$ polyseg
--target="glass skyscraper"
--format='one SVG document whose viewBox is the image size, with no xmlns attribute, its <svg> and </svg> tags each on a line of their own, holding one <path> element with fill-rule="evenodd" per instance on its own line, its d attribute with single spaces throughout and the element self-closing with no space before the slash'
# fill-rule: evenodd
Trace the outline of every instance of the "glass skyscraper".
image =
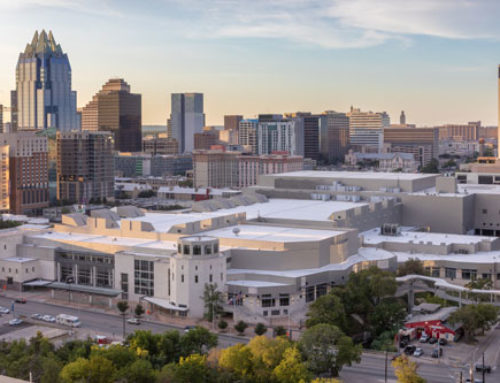
<svg viewBox="0 0 500 383">
<path fill-rule="evenodd" d="M 17 130 L 39 130 L 53 128 L 62 131 L 66 131 L 78 129 L 76 105 L 76 92 L 71 90 L 71 69 L 68 57 L 62 50 L 61 46 L 55 42 L 51 31 L 48 36 L 44 30 L 39 34 L 35 32 L 32 42 L 27 44 L 24 52 L 20 53 L 16 69 L 16 89 L 15 96 L 16 105 L 12 105 L 17 114 Z"/>
<path fill-rule="evenodd" d="M 170 119 L 172 138 L 175 138 L 179 144 L 179 153 L 192 152 L 194 148 L 194 134 L 202 132 L 205 122 L 205 115 L 203 111 L 203 94 L 199 93 L 179 93 L 171 95 L 171 115 Z"/>
</svg>

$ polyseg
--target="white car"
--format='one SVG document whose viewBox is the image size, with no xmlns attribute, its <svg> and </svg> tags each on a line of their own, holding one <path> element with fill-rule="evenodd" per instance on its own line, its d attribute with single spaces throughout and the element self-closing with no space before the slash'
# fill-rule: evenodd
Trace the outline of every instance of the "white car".
<svg viewBox="0 0 500 383">
<path fill-rule="evenodd" d="M 422 355 L 424 354 L 422 353 L 424 353 L 422 348 L 418 347 L 419 348 L 416 348 L 413 354 L 413 356 L 418 357 Z"/>
<path fill-rule="evenodd" d="M 31 318 L 37 320 L 42 320 L 43 316 L 42 314 L 35 313 L 31 315 Z"/>
<path fill-rule="evenodd" d="M 50 315 L 43 315 L 43 317 L 41 319 L 46 322 L 53 323 L 57 322 L 56 321 L 56 318 L 54 316 Z"/>
<path fill-rule="evenodd" d="M 135 325 L 140 325 L 141 323 L 139 319 L 137 318 L 131 318 L 127 320 L 127 323 Z"/>
<path fill-rule="evenodd" d="M 422 335 L 419 340 L 420 343 L 427 343 L 429 341 L 430 337 L 426 334 L 422 334 Z"/>
<path fill-rule="evenodd" d="M 16 326 L 21 324 L 24 322 L 20 319 L 17 318 L 13 319 L 8 322 L 10 326 Z"/>
<path fill-rule="evenodd" d="M 10 312 L 11 311 L 7 308 L 0 306 L 0 314 L 9 314 Z"/>
</svg>

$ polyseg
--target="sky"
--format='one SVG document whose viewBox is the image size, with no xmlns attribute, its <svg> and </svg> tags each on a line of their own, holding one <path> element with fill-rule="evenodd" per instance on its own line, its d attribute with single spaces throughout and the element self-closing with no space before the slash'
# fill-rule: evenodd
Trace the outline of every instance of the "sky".
<svg viewBox="0 0 500 383">
<path fill-rule="evenodd" d="M 52 30 L 56 41 L 68 55 L 72 68 L 72 86 L 78 93 L 78 106 L 83 107 L 110 77 L 122 77 L 130 84 L 133 92 L 142 94 L 142 124 L 165 124 L 170 111 L 170 94 L 178 92 L 204 92 L 207 125 L 222 124 L 224 114 L 241 114 L 249 118 L 261 113 L 280 113 L 302 111 L 319 113 L 325 110 L 348 111 L 351 105 L 365 110 L 388 111 L 394 124 L 398 122 L 400 111 L 405 110 L 408 122 L 423 126 L 481 120 L 484 125 L 497 125 L 497 69 L 500 62 L 500 1 L 492 0 L 155 0 L 0 0 L 0 104 L 10 105 L 10 90 L 15 89 L 15 67 L 19 54 L 31 40 L 35 30 Z"/>
</svg>

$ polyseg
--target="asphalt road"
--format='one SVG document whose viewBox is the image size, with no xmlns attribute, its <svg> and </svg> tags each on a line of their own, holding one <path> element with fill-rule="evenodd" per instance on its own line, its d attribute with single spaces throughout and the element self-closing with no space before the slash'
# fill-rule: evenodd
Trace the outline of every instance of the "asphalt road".
<svg viewBox="0 0 500 383">
<path fill-rule="evenodd" d="M 62 313 L 78 316 L 82 324 L 80 329 L 87 329 L 97 333 L 109 336 L 121 337 L 123 329 L 123 321 L 120 316 L 93 311 L 85 309 L 79 309 L 72 307 L 63 307 L 41 302 L 32 301 L 28 300 L 26 304 L 15 303 L 15 314 L 29 316 L 34 313 L 47 314 L 55 316 Z M 141 325 L 134 325 L 126 324 L 126 332 L 130 333 L 136 330 L 150 330 L 154 333 L 161 333 L 170 330 L 178 330 L 183 331 L 183 327 L 175 326 L 152 321 L 142 320 Z M 248 339 L 240 337 L 224 334 L 218 334 L 219 347 L 227 347 L 239 343 L 246 343 Z M 0 306 L 11 308 L 12 298 L 0 297 Z M 11 312 L 7 317 L 14 317 Z"/>
</svg>

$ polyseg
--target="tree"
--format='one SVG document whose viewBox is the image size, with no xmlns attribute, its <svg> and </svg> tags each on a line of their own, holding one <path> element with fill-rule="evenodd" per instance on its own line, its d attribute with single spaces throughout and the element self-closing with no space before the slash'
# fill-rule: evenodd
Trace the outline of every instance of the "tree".
<svg viewBox="0 0 500 383">
<path fill-rule="evenodd" d="M 126 331 L 125 323 L 126 315 L 127 310 L 128 312 L 129 306 L 129 305 L 127 301 L 122 300 L 117 303 L 117 307 L 123 319 L 123 339 L 125 339 Z"/>
<path fill-rule="evenodd" d="M 439 163 L 437 159 L 433 158 L 429 161 L 429 163 L 422 167 L 421 172 L 424 173 L 439 173 Z"/>
<path fill-rule="evenodd" d="M 127 382 L 134 383 L 146 383 L 155 382 L 157 374 L 152 365 L 149 361 L 141 359 L 137 359 L 137 360 L 123 369 L 122 375 L 126 380 Z"/>
<path fill-rule="evenodd" d="M 309 310 L 307 314 L 308 318 L 306 322 L 306 327 L 311 327 L 317 324 L 324 323 L 334 325 L 342 329 L 345 329 L 346 318 L 344 306 L 340 298 L 332 293 L 330 293 L 320 297 L 309 306 Z"/>
<path fill-rule="evenodd" d="M 234 325 L 235 330 L 237 331 L 239 335 L 243 335 L 245 331 L 248 326 L 249 325 L 245 322 L 241 320 Z"/>
<path fill-rule="evenodd" d="M 114 374 L 116 373 L 116 369 L 113 365 L 111 361 L 103 357 L 93 357 L 89 360 L 80 358 L 73 362 L 66 365 L 62 370 L 60 374 L 60 377 L 63 383 L 85 382 L 88 383 L 112 383 L 114 380 Z"/>
<path fill-rule="evenodd" d="M 204 288 L 204 292 L 202 298 L 204 302 L 205 311 L 204 316 L 209 322 L 213 322 L 218 314 L 223 311 L 222 310 L 223 296 L 221 291 L 217 289 L 217 283 L 210 284 L 206 283 Z"/>
<path fill-rule="evenodd" d="M 283 357 L 278 366 L 274 369 L 272 374 L 276 381 L 280 383 L 299 383 L 309 381 L 311 377 L 311 375 L 307 369 L 306 365 L 302 361 L 301 355 L 297 347 L 288 347 L 284 352 Z"/>
<path fill-rule="evenodd" d="M 144 190 L 140 192 L 139 191 L 138 198 L 150 198 L 155 196 L 157 194 L 152 190 Z"/>
<path fill-rule="evenodd" d="M 233 372 L 242 377 L 250 376 L 253 372 L 252 355 L 250 348 L 246 345 L 239 343 L 235 345 L 224 349 L 221 352 L 218 362 L 219 367 L 227 370 Z"/>
<path fill-rule="evenodd" d="M 194 353 L 201 354 L 206 354 L 212 348 L 216 346 L 218 342 L 217 335 L 213 334 L 205 328 L 197 326 L 182 336 L 180 340 L 180 347 L 182 356 L 187 356 Z"/>
<path fill-rule="evenodd" d="M 226 321 L 222 319 L 220 320 L 219 320 L 218 324 L 218 328 L 222 331 L 224 331 L 228 326 L 228 325 L 227 321 Z"/>
<path fill-rule="evenodd" d="M 498 308 L 490 304 L 485 304 L 481 303 L 476 305 L 467 305 L 463 306 L 451 314 L 448 321 L 453 324 L 461 322 L 465 337 L 467 341 L 471 341 L 474 337 L 475 333 L 480 329 L 484 332 L 485 330 L 489 329 L 492 324 L 495 323 L 498 317 Z"/>
<path fill-rule="evenodd" d="M 140 303 L 138 304 L 137 304 L 134 311 L 135 315 L 139 320 L 145 312 L 145 311 L 142 305 Z"/>
<path fill-rule="evenodd" d="M 255 327 L 254 331 L 256 335 L 260 335 L 258 336 L 265 334 L 267 331 L 267 327 L 262 323 L 258 323 Z"/>
<path fill-rule="evenodd" d="M 186 357 L 187 358 L 181 357 L 178 364 L 172 363 L 169 364 L 164 367 L 159 375 L 157 382 L 162 383 L 203 383 L 215 381 L 214 377 L 215 371 L 211 369 L 206 360 L 206 357 L 198 354 L 194 354 Z"/>
<path fill-rule="evenodd" d="M 426 272 L 422 261 L 418 260 L 419 259 L 410 258 L 402 264 L 399 264 L 398 269 L 398 276 L 402 276 L 414 274 L 419 275 L 427 275 L 428 273 Z"/>
<path fill-rule="evenodd" d="M 287 330 L 282 326 L 278 326 L 274 328 L 274 334 L 276 337 L 280 337 L 288 335 L 287 334 Z"/>
<path fill-rule="evenodd" d="M 371 324 L 376 334 L 379 335 L 385 331 L 394 331 L 399 328 L 403 324 L 407 314 L 406 311 L 405 306 L 395 299 L 385 299 L 378 304 L 370 315 L 369 318 Z"/>
<path fill-rule="evenodd" d="M 427 381 L 419 376 L 416 371 L 417 369 L 417 364 L 408 360 L 407 356 L 400 356 L 393 361 L 392 364 L 395 370 L 395 375 L 397 376 L 398 382 L 403 383 L 424 383 Z"/>
<path fill-rule="evenodd" d="M 360 345 L 354 345 L 351 338 L 346 336 L 338 327 L 328 324 L 318 324 L 306 330 L 301 337 L 299 344 L 301 350 L 310 370 L 317 375 L 327 373 L 331 376 L 337 376 L 344 365 L 350 365 L 354 362 L 359 362 L 362 350 Z"/>
</svg>

